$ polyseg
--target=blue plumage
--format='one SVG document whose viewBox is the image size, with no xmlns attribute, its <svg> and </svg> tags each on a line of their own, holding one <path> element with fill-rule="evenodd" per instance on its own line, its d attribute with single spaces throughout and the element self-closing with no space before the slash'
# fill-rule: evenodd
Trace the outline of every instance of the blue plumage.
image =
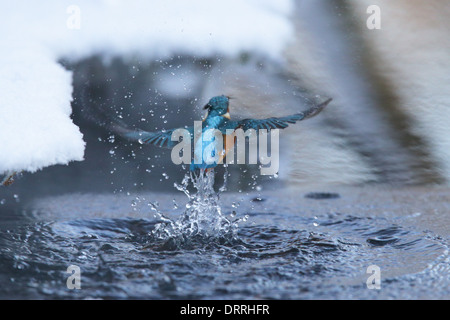
<svg viewBox="0 0 450 320">
<path fill-rule="evenodd" d="M 222 141 L 213 136 L 211 129 L 217 129 L 224 135 L 228 133 L 227 131 L 241 128 L 245 131 L 249 129 L 253 129 L 257 131 L 261 129 L 265 129 L 269 131 L 272 129 L 284 129 L 290 124 L 313 117 L 322 111 L 329 103 L 331 98 L 319 105 L 313 107 L 303 112 L 283 117 L 275 117 L 264 119 L 246 119 L 238 121 L 234 121 L 230 120 L 229 107 L 229 97 L 223 96 L 212 97 L 204 108 L 208 113 L 202 124 L 202 136 L 201 141 L 196 141 L 194 151 L 194 159 L 190 167 L 191 170 L 212 168 L 218 165 L 214 162 L 208 163 L 209 158 L 213 158 L 217 156 L 214 146 L 215 143 L 222 145 Z M 122 130 L 121 134 L 129 140 L 138 141 L 143 144 L 151 144 L 159 147 L 172 148 L 179 142 L 171 140 L 172 133 L 177 129 L 150 132 L 139 130 Z M 191 135 L 191 143 L 195 140 L 194 127 L 186 127 Z"/>
</svg>

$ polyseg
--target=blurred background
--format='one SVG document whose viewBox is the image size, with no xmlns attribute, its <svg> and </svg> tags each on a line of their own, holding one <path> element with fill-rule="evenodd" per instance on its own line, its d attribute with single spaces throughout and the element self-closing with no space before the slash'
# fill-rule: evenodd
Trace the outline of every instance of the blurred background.
<svg viewBox="0 0 450 320">
<path fill-rule="evenodd" d="M 330 97 L 334 100 L 325 111 L 315 118 L 292 126 L 280 133 L 280 169 L 278 177 L 260 177 L 258 166 L 229 166 L 228 191 L 247 191 L 281 187 L 338 190 L 343 185 L 388 184 L 392 186 L 447 184 L 450 177 L 450 22 L 450 4 L 440 0 L 422 1 L 417 0 L 261 1 L 228 1 L 227 4 L 196 0 L 191 4 L 156 2 L 149 4 L 142 2 L 100 1 L 96 4 L 80 1 L 80 30 L 60 30 L 53 26 L 69 17 L 65 9 L 70 3 L 50 1 L 34 8 L 27 4 L 9 5 L 10 13 L 19 13 L 35 21 L 26 32 L 48 46 L 59 63 L 72 73 L 72 119 L 81 132 L 86 145 L 84 160 L 44 168 L 32 174 L 25 172 L 12 186 L 0 189 L 0 200 L 12 202 L 19 197 L 23 199 L 77 192 L 120 193 L 147 191 L 175 192 L 173 184 L 181 181 L 187 169 L 171 164 L 170 150 L 130 143 L 101 126 L 105 112 L 136 128 L 151 131 L 191 125 L 203 116 L 202 106 L 213 96 L 223 94 L 233 96 L 230 109 L 233 118 L 258 118 L 288 115 L 305 109 Z M 372 16 L 366 9 L 371 5 L 379 5 L 381 29 L 368 29 L 367 20 Z M 18 25 L 21 17 L 11 14 L 5 20 Z M 218 177 L 222 177 L 224 169 L 220 167 Z"/>
</svg>

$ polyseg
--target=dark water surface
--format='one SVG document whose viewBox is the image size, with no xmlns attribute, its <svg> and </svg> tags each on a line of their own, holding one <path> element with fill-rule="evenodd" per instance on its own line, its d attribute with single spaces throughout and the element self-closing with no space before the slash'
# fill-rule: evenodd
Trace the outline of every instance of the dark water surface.
<svg viewBox="0 0 450 320">
<path fill-rule="evenodd" d="M 237 220 L 234 233 L 215 237 L 198 235 L 181 239 L 160 239 L 152 233 L 157 222 L 149 202 L 159 201 L 158 210 L 174 220 L 183 212 L 186 198 L 178 194 L 103 195 L 77 194 L 44 199 L 29 205 L 24 211 L 10 211 L 3 205 L 0 226 L 0 298 L 74 299 L 101 298 L 128 299 L 385 299 L 441 299 L 450 297 L 448 211 L 447 190 L 410 190 L 394 192 L 390 190 L 368 189 L 338 190 L 339 196 L 328 197 L 324 195 L 289 191 L 244 194 L 226 193 L 221 196 L 222 212 L 230 221 Z M 79 266 L 81 271 L 81 290 L 68 290 L 66 283 L 68 277 L 67 268 L 71 265 Z M 381 290 L 369 290 L 366 283 L 370 274 L 365 272 L 370 265 L 379 266 L 381 273 Z"/>
</svg>

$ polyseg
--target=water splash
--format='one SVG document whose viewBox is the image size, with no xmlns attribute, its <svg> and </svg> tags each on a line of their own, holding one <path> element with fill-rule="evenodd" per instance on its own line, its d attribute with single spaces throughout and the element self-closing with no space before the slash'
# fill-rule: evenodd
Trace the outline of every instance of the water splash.
<svg viewBox="0 0 450 320">
<path fill-rule="evenodd" d="M 176 246 L 187 243 L 191 243 L 198 239 L 214 239 L 224 241 L 231 241 L 237 239 L 237 232 L 238 224 L 242 219 L 229 220 L 223 213 L 220 204 L 220 193 L 226 191 L 226 187 L 228 172 L 225 170 L 224 179 L 224 183 L 217 193 L 214 189 L 215 176 L 214 170 L 202 171 L 195 173 L 191 172 L 186 174 L 180 185 L 175 182 L 175 188 L 185 194 L 189 199 L 184 211 L 178 219 L 174 221 L 166 217 L 158 209 L 158 205 L 154 203 L 150 205 L 161 222 L 157 224 L 151 234 L 152 237 L 160 240 L 168 240 L 175 241 Z M 189 188 L 191 183 L 196 192 L 190 193 Z"/>
</svg>

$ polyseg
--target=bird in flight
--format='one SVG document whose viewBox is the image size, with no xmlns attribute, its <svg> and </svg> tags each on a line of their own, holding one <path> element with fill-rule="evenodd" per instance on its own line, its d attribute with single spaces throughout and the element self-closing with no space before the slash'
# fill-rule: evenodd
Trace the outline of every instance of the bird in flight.
<svg viewBox="0 0 450 320">
<path fill-rule="evenodd" d="M 298 121 L 308 119 L 318 114 L 329 104 L 332 99 L 330 99 L 305 111 L 282 117 L 274 117 L 263 119 L 255 119 L 231 120 L 229 107 L 230 97 L 222 95 L 211 98 L 204 108 L 207 112 L 200 128 L 201 130 L 200 140 L 195 141 L 196 136 L 194 127 L 178 128 L 189 131 L 191 142 L 194 142 L 194 158 L 197 161 L 191 161 L 190 170 L 194 171 L 198 169 L 205 170 L 213 168 L 222 161 L 226 154 L 233 145 L 228 145 L 222 146 L 224 140 L 222 140 L 219 161 L 214 161 L 211 163 L 205 159 L 204 150 L 218 141 L 213 137 L 205 138 L 209 129 L 214 129 L 219 131 L 225 136 L 240 128 L 245 131 L 252 129 L 259 133 L 259 130 L 283 129 L 289 126 L 289 124 L 294 124 Z M 179 141 L 172 141 L 172 134 L 178 129 L 164 130 L 152 132 L 131 129 L 121 126 L 113 125 L 111 129 L 129 140 L 138 142 L 142 144 L 147 144 L 170 149 L 177 145 Z M 211 157 L 215 157 L 217 148 L 210 148 Z"/>
</svg>

